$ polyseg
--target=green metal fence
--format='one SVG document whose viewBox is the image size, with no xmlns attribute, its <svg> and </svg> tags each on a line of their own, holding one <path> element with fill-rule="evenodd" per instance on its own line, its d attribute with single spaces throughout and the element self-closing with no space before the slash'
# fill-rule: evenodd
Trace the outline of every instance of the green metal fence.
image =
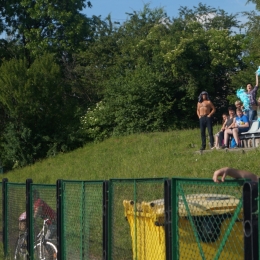
<svg viewBox="0 0 260 260">
<path fill-rule="evenodd" d="M 30 209 L 29 211 L 31 216 L 32 224 L 30 229 L 30 234 L 29 234 L 31 237 L 30 241 L 33 241 L 29 244 L 31 245 L 30 250 L 31 254 L 30 255 L 30 259 L 34 260 L 38 260 L 37 256 L 33 253 L 37 248 L 37 237 L 43 226 L 43 219 L 45 212 L 41 212 L 42 217 L 39 216 L 34 218 L 33 216 L 36 209 L 36 205 L 35 204 L 37 199 L 38 198 L 40 202 L 38 206 L 42 206 L 47 204 L 53 211 L 57 214 L 56 211 L 56 185 L 47 185 L 35 184 L 31 183 L 30 186 Z M 52 222 L 51 219 L 49 225 L 52 225 L 54 229 L 53 231 L 53 235 L 48 240 L 56 246 L 57 244 L 57 235 L 56 237 L 57 231 L 57 222 L 55 218 Z M 36 199 L 34 194 L 38 194 Z"/>
<path fill-rule="evenodd" d="M 6 191 L 6 205 L 8 206 L 6 210 L 6 214 L 4 217 L 4 223 L 5 227 L 4 232 L 5 232 L 4 237 L 6 238 L 4 246 L 7 256 L 13 259 L 14 255 L 14 252 L 19 234 L 19 223 L 18 219 L 21 213 L 25 212 L 26 208 L 26 198 L 25 194 L 26 186 L 25 184 L 11 183 L 6 183 L 5 189 Z"/>
<path fill-rule="evenodd" d="M 62 186 L 62 201 L 63 235 L 62 242 L 63 240 L 63 246 L 62 259 L 92 259 L 101 260 L 103 255 L 103 228 L 102 224 L 103 208 L 102 194 L 103 182 L 101 181 L 92 182 L 82 181 L 62 181 L 61 188 Z"/>
<path fill-rule="evenodd" d="M 139 259 L 140 255 L 147 257 L 141 259 L 150 259 L 149 255 L 153 254 L 156 258 L 161 245 L 150 246 L 148 250 L 147 246 L 150 241 L 156 239 L 150 236 L 149 240 L 145 242 L 146 234 L 150 230 L 144 228 L 146 227 L 139 222 L 145 221 L 143 217 L 137 215 L 136 212 L 141 211 L 140 207 L 141 203 L 153 201 L 164 197 L 164 179 L 132 179 L 130 180 L 110 180 L 109 193 L 110 194 L 109 201 L 109 222 L 108 226 L 109 230 L 109 255 L 108 259 L 118 259 L 122 260 Z M 163 238 L 164 240 L 164 234 L 162 234 Z"/>
<path fill-rule="evenodd" d="M 21 213 L 27 211 L 27 223 L 29 244 L 26 244 L 26 251 L 29 259 L 37 259 L 34 252 L 37 247 L 36 236 L 42 227 L 43 220 L 39 218 L 34 219 L 34 194 L 36 190 L 39 194 L 41 199 L 56 211 L 57 235 L 50 240 L 58 249 L 57 259 L 68 260 L 72 259 L 107 260 L 158 260 L 201 259 L 205 260 L 230 259 L 244 259 L 243 202 L 243 185 L 246 180 L 229 180 L 224 183 L 218 184 L 209 179 L 161 178 L 157 179 L 114 179 L 107 181 L 69 181 L 59 180 L 56 185 L 46 185 L 34 184 L 28 179 L 26 184 L 10 183 L 5 179 L 1 184 L 3 204 L 0 210 L 3 221 L 3 246 L 7 260 L 13 258 L 17 240 L 22 231 L 18 228 L 18 219 Z M 253 212 L 254 216 L 259 214 L 258 210 Z"/>
<path fill-rule="evenodd" d="M 3 229 L 3 204 L 2 189 L 2 182 L 0 182 L 0 200 L 2 203 L 0 207 L 0 241 L 3 241 L 3 231 L 2 233 Z"/>
<path fill-rule="evenodd" d="M 174 241 L 178 244 L 174 255 L 173 253 L 173 259 L 239 259 L 244 259 L 243 228 L 242 195 L 243 181 L 227 181 L 221 184 L 215 184 L 210 180 L 186 179 L 172 179 L 172 187 L 173 231 Z M 174 216 L 178 217 L 174 221 Z"/>
</svg>

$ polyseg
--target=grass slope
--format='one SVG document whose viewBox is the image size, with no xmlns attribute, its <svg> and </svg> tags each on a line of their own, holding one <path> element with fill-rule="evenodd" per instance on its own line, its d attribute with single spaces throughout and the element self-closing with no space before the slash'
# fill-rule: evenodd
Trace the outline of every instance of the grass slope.
<svg viewBox="0 0 260 260">
<path fill-rule="evenodd" d="M 256 148 L 244 153 L 241 151 L 235 153 L 216 150 L 201 154 L 195 152 L 199 150 L 201 142 L 199 129 L 185 130 L 132 135 L 124 137 L 114 137 L 97 144 L 88 144 L 82 148 L 66 154 L 59 154 L 59 155 L 20 169 L 16 169 L 2 176 L 13 182 L 24 182 L 28 178 L 32 178 L 34 183 L 55 183 L 57 179 L 78 180 L 101 180 L 113 178 L 143 178 L 166 177 L 170 178 L 174 176 L 196 178 L 211 178 L 214 171 L 221 167 L 227 166 L 249 170 L 257 174 L 259 170 L 260 149 Z M 216 133 L 220 126 L 216 126 L 214 130 Z"/>
</svg>

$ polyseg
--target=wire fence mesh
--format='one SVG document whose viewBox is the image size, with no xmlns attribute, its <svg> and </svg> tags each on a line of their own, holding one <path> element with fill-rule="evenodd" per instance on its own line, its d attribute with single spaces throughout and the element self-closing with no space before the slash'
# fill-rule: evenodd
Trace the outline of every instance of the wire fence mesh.
<svg viewBox="0 0 260 260">
<path fill-rule="evenodd" d="M 110 259 L 120 259 L 124 260 L 137 259 L 159 259 L 158 256 L 161 246 L 165 247 L 163 242 L 164 236 L 161 231 L 161 243 L 157 245 L 156 241 L 158 241 L 154 236 L 150 236 L 150 229 L 154 224 L 142 223 L 147 221 L 149 213 L 142 212 L 142 205 L 148 202 L 164 198 L 164 179 L 143 179 L 138 180 L 135 179 L 131 180 L 110 180 L 110 208 L 111 212 L 109 225 L 110 229 Z M 155 227 L 155 229 L 160 229 L 160 227 Z M 153 241 L 154 243 L 149 243 L 149 241 Z M 151 225 L 148 228 L 147 225 Z"/>
<path fill-rule="evenodd" d="M 41 245 L 41 237 L 40 235 L 43 228 L 43 221 L 48 219 L 46 223 L 45 231 L 43 235 L 45 240 L 57 246 L 57 223 L 56 200 L 56 185 L 47 185 L 35 184 L 31 183 L 31 195 L 32 217 L 32 228 L 30 231 L 32 234 L 32 238 L 33 248 L 34 254 L 30 255 L 32 260 L 37 260 L 39 259 L 38 255 L 40 254 L 41 247 L 46 251 L 46 255 L 48 255 L 48 259 L 53 260 L 54 257 L 52 257 L 53 254 L 45 242 L 45 245 Z"/>
<path fill-rule="evenodd" d="M 176 253 L 176 259 L 243 259 L 244 252 L 243 239 L 244 234 L 243 229 L 242 192 L 242 182 L 226 182 L 220 186 L 208 181 L 196 180 L 189 181 L 187 180 L 176 180 L 176 186 L 171 189 L 176 189 L 177 193 L 176 199 L 177 203 L 171 206 L 177 207 L 177 218 L 178 232 L 176 233 L 178 244 L 178 249 Z"/>
<path fill-rule="evenodd" d="M 102 186 L 103 182 L 87 182 L 81 181 L 77 182 L 63 181 L 63 211 L 64 243 L 64 247 L 63 258 L 68 260 L 73 259 L 79 259 L 101 260 L 103 255 L 103 245 L 102 243 L 103 239 L 102 235 L 103 235 L 102 219 L 103 215 Z"/>
<path fill-rule="evenodd" d="M 25 255 L 38 247 L 37 237 L 43 225 L 43 219 L 49 218 L 52 223 L 47 223 L 60 225 L 62 232 L 60 259 L 119 260 L 136 260 L 201 259 L 205 260 L 230 259 L 244 259 L 243 202 L 243 185 L 245 180 L 238 181 L 230 180 L 220 184 L 214 184 L 212 180 L 196 179 L 138 179 L 110 180 L 106 191 L 104 191 L 104 181 L 61 181 L 61 207 L 58 207 L 57 189 L 56 185 L 43 185 L 31 183 L 28 191 L 28 185 L 8 182 L 0 186 L 3 190 L 2 197 L 1 217 L 4 223 L 3 230 L 7 235 L 3 242 L 7 259 L 14 259 L 17 240 L 27 229 L 19 224 L 18 218 L 26 209 L 32 222 L 30 233 L 33 249 L 28 251 L 29 245 L 25 244 Z M 48 240 L 59 248 L 57 244 L 56 229 L 53 228 L 54 237 L 48 237 Z M 46 207 L 34 219 L 37 206 Z M 167 189 L 164 183 L 170 183 L 170 193 L 165 192 Z M 170 217 L 166 217 L 166 209 L 171 211 Z M 55 217 L 58 211 L 61 216 L 61 221 Z M 38 259 L 36 255 L 32 254 L 29 259 Z M 171 250 L 171 257 L 167 257 L 169 246 Z M 28 210 L 28 195 L 30 204 L 30 210 Z M 57 254 L 49 260 L 58 258 Z M 41 199 L 37 204 L 37 197 Z M 104 204 L 105 197 L 108 204 Z M 171 243 L 166 243 L 167 238 Z M 4 205 L 7 205 L 4 213 Z M 52 209 L 51 214 L 48 209 Z"/>
<path fill-rule="evenodd" d="M 7 193 L 7 206 L 8 204 L 6 215 L 6 223 L 5 221 L 7 236 L 7 246 L 6 244 L 7 252 L 8 256 L 12 259 L 13 259 L 16 246 L 19 235 L 20 230 L 19 229 L 19 217 L 26 209 L 26 199 L 25 192 L 26 188 L 25 184 L 9 183 L 7 183 L 6 191 Z"/>
<path fill-rule="evenodd" d="M 0 182 L 0 201 L 2 204 L 0 207 L 0 241 L 3 241 L 3 199 L 2 192 L 3 194 L 2 189 L 2 182 Z"/>
</svg>

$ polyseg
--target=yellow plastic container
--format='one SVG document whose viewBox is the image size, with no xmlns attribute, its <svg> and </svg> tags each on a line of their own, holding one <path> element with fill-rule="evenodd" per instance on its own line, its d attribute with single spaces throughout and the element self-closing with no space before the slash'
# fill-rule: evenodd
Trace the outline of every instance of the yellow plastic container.
<svg viewBox="0 0 260 260">
<path fill-rule="evenodd" d="M 184 203 L 180 197 L 179 201 L 178 218 L 179 259 L 185 260 L 204 259 L 215 259 L 217 253 L 223 240 L 227 234 L 227 230 L 231 221 L 239 200 L 232 196 L 216 194 L 192 194 L 185 197 L 193 222 L 196 227 L 197 240 Z M 166 260 L 165 247 L 164 213 L 164 200 L 158 200 L 149 202 L 135 203 L 131 201 L 124 200 L 123 204 L 125 209 L 125 215 L 129 223 L 132 240 L 133 260 Z M 242 210 L 235 222 L 220 254 L 218 259 L 243 259 L 243 235 Z M 214 219 L 221 219 L 221 223 L 217 223 L 217 233 L 207 237 L 207 233 L 197 234 L 202 232 L 203 222 L 208 221 L 213 222 Z M 199 227 L 196 223 L 200 223 Z"/>
<path fill-rule="evenodd" d="M 133 201 L 128 201 L 124 200 L 123 204 L 125 208 L 125 215 L 129 223 L 132 240 L 133 259 L 137 260 L 141 259 L 145 260 L 156 260 L 165 259 L 165 232 L 163 224 L 164 222 L 164 205 L 156 204 L 152 204 L 148 202 L 144 202 L 136 204 L 136 212 Z"/>
</svg>

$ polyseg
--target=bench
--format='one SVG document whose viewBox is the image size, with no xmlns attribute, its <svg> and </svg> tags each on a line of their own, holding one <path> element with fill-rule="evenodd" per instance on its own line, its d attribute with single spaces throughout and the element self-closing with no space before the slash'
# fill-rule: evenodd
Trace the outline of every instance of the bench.
<svg viewBox="0 0 260 260">
<path fill-rule="evenodd" d="M 252 140 L 252 146 L 255 147 L 256 147 L 255 143 L 255 139 L 256 139 L 260 138 L 260 134 L 259 121 L 257 120 L 253 120 L 249 130 L 240 134 L 239 137 L 241 141 L 244 141 L 244 146 L 247 147 L 248 147 L 248 141 L 251 140 Z"/>
</svg>

